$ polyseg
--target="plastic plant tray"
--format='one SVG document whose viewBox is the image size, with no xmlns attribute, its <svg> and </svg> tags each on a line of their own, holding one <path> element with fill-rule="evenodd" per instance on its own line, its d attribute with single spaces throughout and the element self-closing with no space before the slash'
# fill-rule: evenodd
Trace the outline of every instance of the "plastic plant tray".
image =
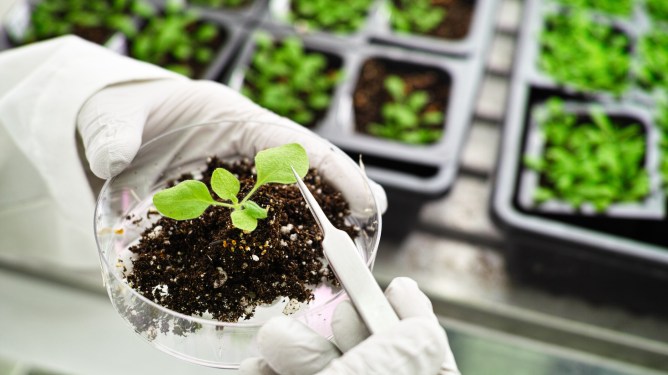
<svg viewBox="0 0 668 375">
<path fill-rule="evenodd" d="M 615 269 L 633 269 L 636 274 L 652 275 L 666 277 L 668 268 L 668 236 L 664 235 L 668 224 L 666 217 L 649 219 L 611 217 L 604 215 L 579 215 L 537 212 L 524 209 L 519 202 L 519 185 L 524 168 L 522 162 L 528 138 L 527 131 L 530 125 L 531 110 L 551 96 L 558 96 L 567 101 L 585 104 L 606 104 L 621 111 L 630 106 L 637 106 L 650 115 L 641 116 L 652 128 L 649 132 L 657 132 L 653 119 L 655 108 L 646 101 L 637 101 L 637 95 L 626 95 L 614 100 L 606 96 L 591 95 L 564 88 L 539 77 L 535 72 L 536 43 L 546 7 L 553 7 L 554 3 L 528 0 L 525 7 L 525 19 L 529 21 L 522 26 L 510 89 L 510 95 L 491 202 L 492 217 L 505 233 L 511 247 L 524 250 L 526 254 L 543 253 L 550 257 L 562 255 L 573 259 L 578 258 L 594 259 L 593 264 L 613 264 Z M 638 20 L 634 38 L 641 37 L 649 28 L 642 20 L 646 17 L 637 8 L 627 22 L 632 26 Z M 637 118 L 637 112 L 626 111 L 626 115 Z M 550 262 L 544 262 L 541 267 L 547 266 Z M 558 274 L 558 269 L 549 271 Z"/>
</svg>

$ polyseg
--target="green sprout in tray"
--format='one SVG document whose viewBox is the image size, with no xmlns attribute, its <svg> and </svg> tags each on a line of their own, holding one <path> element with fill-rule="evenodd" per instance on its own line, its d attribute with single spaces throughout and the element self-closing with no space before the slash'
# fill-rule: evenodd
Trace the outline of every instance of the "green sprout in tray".
<svg viewBox="0 0 668 375">
<path fill-rule="evenodd" d="M 668 31 L 664 31 L 656 29 L 641 37 L 639 44 L 639 65 L 637 74 L 639 83 L 643 88 L 650 89 L 661 88 L 665 89 L 668 88 Z"/>
<path fill-rule="evenodd" d="M 660 169 L 662 183 L 665 192 L 668 196 L 668 100 L 664 97 L 657 106 L 657 114 L 655 117 L 654 121 L 660 132 L 660 152 L 661 150 Z"/>
<path fill-rule="evenodd" d="M 289 37 L 277 43 L 268 34 L 257 34 L 256 41 L 256 46 L 251 63 L 246 73 L 242 92 L 258 104 L 307 127 L 313 127 L 324 114 L 330 103 L 333 89 L 338 82 L 341 75 L 340 69 L 323 53 L 306 51 L 301 40 L 295 37 Z"/>
<path fill-rule="evenodd" d="M 629 85 L 628 78 L 630 66 L 630 42 L 628 36 L 616 30 L 612 26 L 595 22 L 583 12 L 569 12 L 565 13 L 551 14 L 546 17 L 545 28 L 540 36 L 540 54 L 538 63 L 541 70 L 559 83 L 584 91 L 603 91 L 618 95 L 625 91 Z"/>
<path fill-rule="evenodd" d="M 429 95 L 427 91 L 419 90 L 408 92 L 404 82 L 399 76 L 391 75 L 384 80 L 384 87 L 392 99 L 381 107 L 382 123 L 371 123 L 368 127 L 368 133 L 380 137 L 399 141 L 411 144 L 426 144 L 433 143 L 440 139 L 443 133 L 442 129 L 444 117 L 440 110 L 429 107 Z"/>
<path fill-rule="evenodd" d="M 647 12 L 654 21 L 668 22 L 668 1 L 664 0 L 646 0 L 645 4 Z"/>
<path fill-rule="evenodd" d="M 164 14 L 150 19 L 147 25 L 131 41 L 130 53 L 132 57 L 151 63 L 193 78 L 197 77 L 202 74 L 207 65 L 212 62 L 218 47 L 222 42 L 222 33 L 217 26 L 213 23 L 200 20 L 196 13 L 185 9 L 182 3 L 178 1 L 167 1 Z"/>
<path fill-rule="evenodd" d="M 535 201 L 542 202 L 555 199 L 565 201 L 577 208 L 586 203 L 591 203 L 598 212 L 605 211 L 610 204 L 626 202 L 637 202 L 649 195 L 650 187 L 648 171 L 643 167 L 646 154 L 646 136 L 641 126 L 637 123 L 621 124 L 610 118 L 600 109 L 594 107 L 587 116 L 567 112 L 561 99 L 553 98 L 547 102 L 545 110 L 537 120 L 545 141 L 545 148 L 541 157 L 525 157 L 525 166 L 540 173 L 540 181 L 534 196 Z"/>
<path fill-rule="evenodd" d="M 189 4 L 203 6 L 214 8 L 225 8 L 236 9 L 244 7 L 250 4 L 253 0 L 189 0 Z"/>
<path fill-rule="evenodd" d="M 144 1 L 134 0 L 117 0 L 113 1 L 101 0 L 44 0 L 37 3 L 32 11 L 30 23 L 21 39 L 14 42 L 21 44 L 25 44 L 68 34 L 76 34 L 83 38 L 99 44 L 104 44 L 116 32 L 120 32 L 129 37 L 135 36 L 137 29 L 133 17 L 146 18 L 152 16 L 154 12 L 153 7 Z"/>
<path fill-rule="evenodd" d="M 373 0 L 357 0 L 345 1 L 323 0 L 291 0 L 290 5 L 289 20 L 296 25 L 303 26 L 308 29 L 322 30 L 331 31 L 337 33 L 347 33 L 354 32 L 361 28 L 366 19 Z"/>
<path fill-rule="evenodd" d="M 390 2 L 391 20 L 391 24 L 393 29 L 399 32 L 406 33 L 411 33 L 426 34 L 432 32 L 439 26 L 446 16 L 446 10 L 442 7 L 432 5 L 432 0 L 397 0 Z"/>
<path fill-rule="evenodd" d="M 558 0 L 562 4 L 595 11 L 617 16 L 630 16 L 633 10 L 634 0 Z M 665 0 L 658 0 L 661 1 Z"/>
</svg>

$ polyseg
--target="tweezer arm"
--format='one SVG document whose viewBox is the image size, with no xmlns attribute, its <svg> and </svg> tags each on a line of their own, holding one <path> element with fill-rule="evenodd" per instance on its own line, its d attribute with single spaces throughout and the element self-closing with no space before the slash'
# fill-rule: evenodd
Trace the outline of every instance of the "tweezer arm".
<svg viewBox="0 0 668 375">
<path fill-rule="evenodd" d="M 349 296 L 357 311 L 371 333 L 381 332 L 398 323 L 399 319 L 367 266 L 364 262 L 355 244 L 346 232 L 338 229 L 332 225 L 311 193 L 299 176 L 295 173 L 298 186 L 308 205 L 316 221 L 321 228 L 324 236 L 323 245 L 324 254 L 341 284 Z"/>
</svg>

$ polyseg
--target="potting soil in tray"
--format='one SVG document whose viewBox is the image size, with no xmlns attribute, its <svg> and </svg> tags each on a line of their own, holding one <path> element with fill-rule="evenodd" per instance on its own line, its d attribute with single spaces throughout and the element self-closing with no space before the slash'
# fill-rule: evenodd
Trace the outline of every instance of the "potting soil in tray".
<svg viewBox="0 0 668 375">
<path fill-rule="evenodd" d="M 320 283 L 338 284 L 330 268 L 323 262 L 322 235 L 297 187 L 293 185 L 270 184 L 262 186 L 253 196 L 253 201 L 268 209 L 268 217 L 258 222 L 258 228 L 248 234 L 231 226 L 230 209 L 212 206 L 198 219 L 178 221 L 163 217 L 145 230 L 137 244 L 128 248 L 132 254 L 132 262 L 124 261 L 124 274 L 129 285 L 151 300 L 174 311 L 188 315 L 211 316 L 219 321 L 231 322 L 252 318 L 256 306 L 270 304 L 283 297 L 305 303 L 313 299 L 313 288 Z M 345 223 L 345 218 L 349 213 L 347 204 L 341 193 L 324 181 L 317 170 L 311 169 L 304 180 L 334 225 L 355 237 L 358 229 Z M 215 168 L 222 167 L 237 175 L 241 183 L 240 197 L 244 196 L 254 185 L 253 164 L 247 159 L 229 163 L 211 157 L 202 179 L 207 185 Z M 192 179 L 192 175 L 184 175 L 181 179 Z M 127 219 L 140 221 L 145 219 L 131 217 Z"/>
<path fill-rule="evenodd" d="M 449 98 L 451 79 L 447 74 L 441 71 L 402 62 L 379 58 L 375 58 L 364 62 L 353 96 L 353 100 L 356 130 L 361 133 L 377 136 L 368 128 L 373 123 L 383 124 L 383 104 L 393 101 L 390 95 L 384 87 L 384 80 L 391 75 L 395 75 L 401 78 L 405 85 L 406 95 L 419 90 L 428 92 L 429 99 L 422 112 L 437 111 L 445 115 L 445 111 Z M 395 140 L 411 143 L 432 143 L 438 141 L 440 136 L 427 139 L 420 138 L 415 140 L 404 132 L 407 138 Z M 419 128 L 404 130 L 420 132 L 420 130 L 443 133 L 443 120 L 437 125 L 424 126 Z"/>
</svg>

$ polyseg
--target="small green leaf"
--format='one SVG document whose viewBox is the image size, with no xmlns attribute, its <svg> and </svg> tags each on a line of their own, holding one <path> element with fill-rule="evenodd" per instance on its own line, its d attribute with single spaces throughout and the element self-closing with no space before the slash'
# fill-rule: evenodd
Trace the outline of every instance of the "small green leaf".
<svg viewBox="0 0 668 375">
<path fill-rule="evenodd" d="M 401 101 L 405 96 L 405 85 L 402 79 L 398 76 L 394 75 L 389 75 L 384 81 L 384 85 L 386 89 L 390 94 L 395 101 Z"/>
<path fill-rule="evenodd" d="M 439 111 L 430 111 L 423 114 L 423 122 L 428 125 L 440 125 L 443 121 L 443 113 Z"/>
<path fill-rule="evenodd" d="M 220 198 L 231 201 L 236 204 L 238 201 L 237 195 L 240 189 L 240 182 L 232 173 L 223 168 L 218 168 L 214 170 L 211 179 L 211 188 Z"/>
<path fill-rule="evenodd" d="M 256 203 L 252 201 L 248 200 L 244 205 L 244 209 L 249 212 L 247 213 L 254 218 L 259 219 L 263 219 L 267 217 L 267 210 L 263 208 Z"/>
<path fill-rule="evenodd" d="M 193 219 L 201 215 L 209 206 L 215 202 L 211 196 L 208 189 L 205 184 L 200 181 L 190 180 L 186 180 L 173 187 L 160 191 L 153 196 L 153 203 L 158 211 L 165 216 L 177 220 Z"/>
<path fill-rule="evenodd" d="M 235 210 L 231 213 L 231 217 L 232 223 L 235 227 L 240 229 L 246 231 L 250 232 L 256 229 L 257 225 L 257 219 L 253 216 L 249 210 L 245 209 Z"/>
<path fill-rule="evenodd" d="M 296 143 L 292 143 L 281 146 L 260 151 L 255 158 L 255 162 L 257 173 L 257 177 L 256 186 L 272 183 L 279 183 L 288 184 L 296 182 L 292 169 L 293 167 L 298 174 L 302 179 L 308 171 L 309 167 L 308 157 L 303 147 Z"/>
<path fill-rule="evenodd" d="M 429 100 L 429 96 L 427 92 L 423 91 L 415 91 L 411 93 L 407 100 L 407 104 L 414 112 L 421 111 L 423 107 L 427 104 Z"/>
</svg>

